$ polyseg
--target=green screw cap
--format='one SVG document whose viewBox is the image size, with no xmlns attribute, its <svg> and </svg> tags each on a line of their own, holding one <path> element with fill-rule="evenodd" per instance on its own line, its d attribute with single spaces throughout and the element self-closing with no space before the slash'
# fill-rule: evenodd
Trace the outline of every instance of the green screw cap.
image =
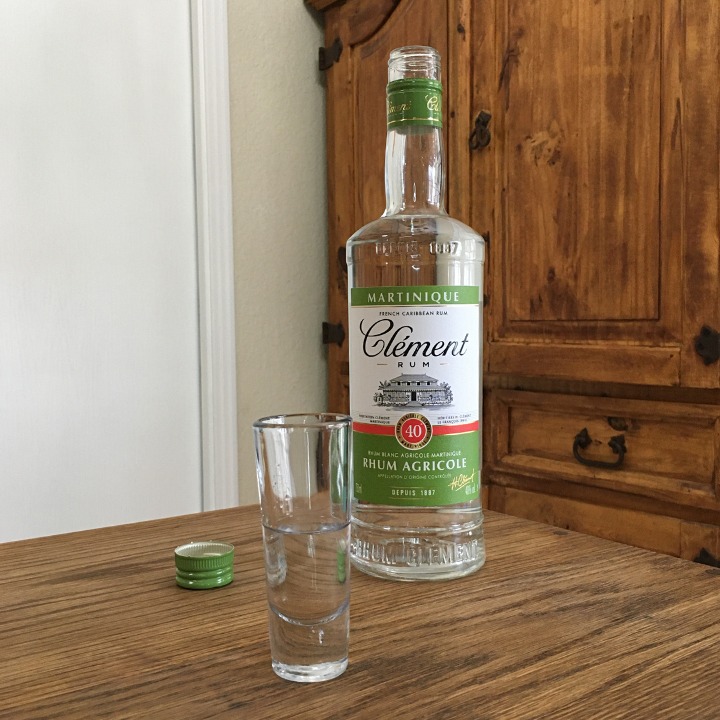
<svg viewBox="0 0 720 720">
<path fill-rule="evenodd" d="M 205 542 L 192 542 L 175 548 L 176 582 L 180 587 L 200 590 L 221 587 L 233 581 L 234 547 L 229 544 L 212 541 Z"/>
</svg>

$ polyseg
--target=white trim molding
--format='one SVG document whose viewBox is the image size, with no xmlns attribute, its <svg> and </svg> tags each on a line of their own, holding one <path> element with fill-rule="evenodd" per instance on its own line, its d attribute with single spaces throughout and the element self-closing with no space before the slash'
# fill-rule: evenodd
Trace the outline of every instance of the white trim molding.
<svg viewBox="0 0 720 720">
<path fill-rule="evenodd" d="M 200 377 L 202 436 L 202 510 L 210 510 L 237 505 L 239 501 L 238 466 L 235 327 L 229 77 L 227 10 L 227 0 L 190 0 L 192 36 L 197 229 L 200 357 Z"/>
</svg>

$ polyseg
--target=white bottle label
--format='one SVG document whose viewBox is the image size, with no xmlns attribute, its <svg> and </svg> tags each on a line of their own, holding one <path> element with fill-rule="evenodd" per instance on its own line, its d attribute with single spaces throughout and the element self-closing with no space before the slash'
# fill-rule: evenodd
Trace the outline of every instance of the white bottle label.
<svg viewBox="0 0 720 720">
<path fill-rule="evenodd" d="M 353 418 L 353 458 L 355 495 L 357 502 L 401 506 L 445 506 L 468 502 L 478 497 L 480 485 L 480 319 L 479 288 L 475 286 L 366 287 L 352 289 L 349 308 L 350 340 L 350 411 Z"/>
</svg>

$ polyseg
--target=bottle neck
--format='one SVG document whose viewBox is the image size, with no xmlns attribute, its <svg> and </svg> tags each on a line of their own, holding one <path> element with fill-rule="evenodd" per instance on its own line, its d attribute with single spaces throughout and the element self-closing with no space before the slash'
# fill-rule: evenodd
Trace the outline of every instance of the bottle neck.
<svg viewBox="0 0 720 720">
<path fill-rule="evenodd" d="M 445 214 L 445 185 L 442 130 L 436 127 L 426 126 L 412 126 L 388 130 L 386 146 L 385 167 L 386 209 L 383 216 L 403 214 Z"/>
</svg>

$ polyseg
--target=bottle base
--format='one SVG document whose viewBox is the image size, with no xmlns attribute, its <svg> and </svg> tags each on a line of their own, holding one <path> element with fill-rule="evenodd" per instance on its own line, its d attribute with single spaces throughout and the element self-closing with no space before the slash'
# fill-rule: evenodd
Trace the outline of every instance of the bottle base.
<svg viewBox="0 0 720 720">
<path fill-rule="evenodd" d="M 404 581 L 435 581 L 453 579 L 468 575 L 478 570 L 484 565 L 486 557 L 482 523 L 482 518 L 469 526 L 465 524 L 455 532 L 427 528 L 425 529 L 391 528 L 354 521 L 351 548 L 352 564 L 360 571 L 375 577 Z"/>
<path fill-rule="evenodd" d="M 467 576 L 479 570 L 484 564 L 485 560 L 484 555 L 481 561 L 454 567 L 450 570 L 446 568 L 440 569 L 430 566 L 421 566 L 417 567 L 407 566 L 387 566 L 364 561 L 357 558 L 352 558 L 352 565 L 358 570 L 368 575 L 379 578 L 410 582 L 417 581 L 443 581 Z"/>
<path fill-rule="evenodd" d="M 333 679 L 340 676 L 347 669 L 348 663 L 348 659 L 346 658 L 340 661 L 321 663 L 313 665 L 292 665 L 273 660 L 272 663 L 272 669 L 281 678 L 295 682 L 306 683 L 322 682 Z"/>
</svg>

